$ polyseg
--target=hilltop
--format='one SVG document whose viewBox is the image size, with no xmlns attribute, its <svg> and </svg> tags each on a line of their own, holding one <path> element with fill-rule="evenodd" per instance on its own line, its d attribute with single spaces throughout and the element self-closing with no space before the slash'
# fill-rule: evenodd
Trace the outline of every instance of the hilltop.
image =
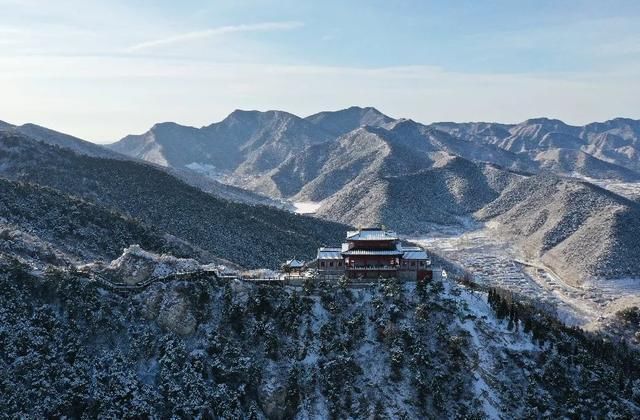
<svg viewBox="0 0 640 420">
<path fill-rule="evenodd" d="M 640 412 L 640 376 L 630 349 L 563 327 L 522 303 L 509 302 L 493 291 L 489 295 L 449 283 L 404 284 L 389 280 L 369 289 L 351 290 L 336 284 L 319 284 L 317 288 L 294 289 L 252 285 L 209 278 L 154 283 L 145 290 L 126 297 L 112 293 L 77 273 L 50 272 L 42 277 L 33 276 L 15 265 L 0 271 L 1 322 L 3 326 L 0 380 L 4 390 L 0 410 L 20 416 L 209 417 L 323 418 L 528 417 L 636 417 Z M 125 261 L 116 261 L 113 268 L 118 270 Z M 171 264 L 194 264 L 173 260 Z"/>
</svg>

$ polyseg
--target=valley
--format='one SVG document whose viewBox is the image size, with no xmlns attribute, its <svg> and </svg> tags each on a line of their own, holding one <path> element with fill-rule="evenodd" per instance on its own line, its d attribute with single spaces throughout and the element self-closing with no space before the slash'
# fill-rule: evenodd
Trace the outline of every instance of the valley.
<svg viewBox="0 0 640 420">
<path fill-rule="evenodd" d="M 588 281 L 578 285 L 573 285 L 566 282 L 550 268 L 539 261 L 531 261 L 519 250 L 516 244 L 498 236 L 490 227 L 482 226 L 472 230 L 446 229 L 427 235 L 405 238 L 419 244 L 449 260 L 470 273 L 475 281 L 487 287 L 499 287 L 511 291 L 522 299 L 533 302 L 544 311 L 557 317 L 565 324 L 592 331 L 604 331 L 615 326 L 620 321 L 615 313 L 624 307 L 640 306 L 640 279 L 598 280 Z M 632 335 L 631 340 L 637 342 Z"/>
<path fill-rule="evenodd" d="M 626 419 L 640 414 L 640 373 L 636 361 L 640 335 L 640 181 L 635 158 L 640 132 L 640 122 L 622 118 L 576 128 L 556 120 L 534 119 L 518 124 L 476 123 L 424 123 L 388 117 L 373 108 L 353 108 L 301 117 L 282 111 L 235 111 L 222 121 L 199 129 L 165 122 L 106 147 L 32 124 L 0 126 L 0 295 L 8 304 L 0 309 L 0 344 L 9 350 L 1 357 L 0 390 L 7 389 L 11 398 L 0 404 L 4 411 L 46 417 L 74 413 L 162 417 L 355 418 L 603 417 L 607 412 Z M 375 249 L 353 245 L 374 236 Z M 47 371 L 48 382 L 37 382 L 39 373 Z M 400 244 L 402 238 L 427 250 Z M 333 248 L 346 240 L 349 251 Z M 30 400 L 49 401 L 31 407 Z"/>
<path fill-rule="evenodd" d="M 210 1 L 0 0 L 0 419 L 293 420 L 640 420 L 640 1 L 336 1 Z"/>
</svg>

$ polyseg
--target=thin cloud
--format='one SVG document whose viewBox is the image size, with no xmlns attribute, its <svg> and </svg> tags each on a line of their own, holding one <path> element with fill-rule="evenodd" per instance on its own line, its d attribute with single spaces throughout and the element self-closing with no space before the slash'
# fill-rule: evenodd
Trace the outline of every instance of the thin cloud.
<svg viewBox="0 0 640 420">
<path fill-rule="evenodd" d="M 152 48 L 180 43 L 222 35 L 233 33 L 250 32 L 283 31 L 295 29 L 303 26 L 303 22 L 293 21 L 285 21 L 281 22 L 266 22 L 254 24 L 246 24 L 223 26 L 199 31 L 195 31 L 176 35 L 170 37 L 147 41 L 130 46 L 124 51 L 131 52 L 135 52 Z"/>
</svg>

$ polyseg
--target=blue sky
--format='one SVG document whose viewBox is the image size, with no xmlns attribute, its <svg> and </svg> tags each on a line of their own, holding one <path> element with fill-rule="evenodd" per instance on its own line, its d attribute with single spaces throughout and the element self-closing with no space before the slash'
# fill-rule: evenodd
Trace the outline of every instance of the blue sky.
<svg viewBox="0 0 640 420">
<path fill-rule="evenodd" d="M 144 131 L 155 122 L 171 120 L 198 127 L 219 120 L 234 109 L 283 109 L 303 116 L 321 110 L 370 104 L 395 117 L 409 117 L 423 122 L 485 120 L 515 122 L 538 116 L 550 116 L 577 124 L 620 116 L 640 118 L 640 2 L 636 1 L 288 1 L 158 1 L 0 0 L 0 119 L 15 123 L 34 122 L 98 142 L 114 141 L 128 133 Z"/>
</svg>

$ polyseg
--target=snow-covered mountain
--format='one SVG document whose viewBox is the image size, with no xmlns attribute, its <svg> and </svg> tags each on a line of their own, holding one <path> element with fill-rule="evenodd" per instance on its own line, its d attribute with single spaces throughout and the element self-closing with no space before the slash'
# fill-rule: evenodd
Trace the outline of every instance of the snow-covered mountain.
<svg viewBox="0 0 640 420">
<path fill-rule="evenodd" d="M 563 148 L 552 148 L 536 153 L 533 159 L 539 166 L 539 171 L 548 171 L 557 174 L 564 174 L 572 176 L 594 179 L 616 180 L 630 182 L 640 182 L 640 174 L 623 166 L 614 164 L 598 158 L 579 149 Z"/>
<path fill-rule="evenodd" d="M 640 273 L 640 260 L 636 257 L 640 251 L 640 204 L 589 183 L 550 175 L 538 175 L 524 178 L 513 184 L 496 199 L 480 210 L 477 215 L 481 220 L 490 220 L 494 223 L 495 231 L 517 241 L 530 260 L 538 260 L 550 267 L 566 281 L 577 283 L 587 280 L 637 278 Z"/>
<path fill-rule="evenodd" d="M 188 185 L 177 178 L 150 165 L 127 160 L 104 159 L 77 154 L 68 149 L 51 146 L 14 132 L 0 132 L 0 176 L 17 182 L 26 182 L 53 189 L 62 194 L 94 204 L 104 211 L 116 212 L 115 218 L 133 219 L 161 236 L 168 234 L 205 251 L 214 256 L 230 260 L 247 267 L 276 267 L 282 261 L 295 255 L 306 258 L 313 256 L 319 245 L 339 240 L 346 226 L 295 215 L 289 212 L 265 206 L 251 206 L 220 199 Z M 58 214 L 73 205 L 56 207 L 47 203 L 56 201 L 43 198 L 39 209 L 32 210 L 51 215 L 44 227 L 57 233 L 56 217 L 60 216 L 64 224 L 68 224 L 66 216 Z M 19 225 L 26 220 L 31 220 L 36 217 L 18 218 L 12 209 L 25 207 L 20 202 L 20 193 L 4 197 L 6 206 L 0 216 L 12 224 Z M 71 232 L 84 229 L 83 223 L 88 223 L 87 232 L 96 230 L 91 221 L 94 216 L 79 210 Z M 6 197 L 12 197 L 19 201 L 15 204 Z M 114 246 L 123 242 L 115 241 Z"/>
<path fill-rule="evenodd" d="M 349 289 L 331 281 L 304 288 L 258 286 L 205 275 L 188 281 L 170 278 L 124 296 L 100 285 L 84 272 L 53 271 L 35 275 L 19 265 L 0 262 L 0 286 L 2 339 L 0 382 L 3 386 L 2 413 L 15 417 L 256 418 L 490 418 L 637 418 L 640 413 L 640 372 L 635 351 L 622 342 L 565 327 L 541 313 L 534 304 L 498 290 L 482 291 L 447 280 L 416 284 L 385 280 L 371 288 Z M 132 247 L 104 269 L 130 277 L 198 265 L 194 260 L 171 258 Z"/>
<path fill-rule="evenodd" d="M 107 148 L 79 138 L 34 124 L 28 123 L 23 125 L 17 126 L 5 123 L 5 125 L 0 124 L 0 130 L 18 133 L 25 135 L 33 139 L 52 145 L 72 150 L 77 153 L 89 156 L 114 159 L 126 159 L 126 156 L 112 151 Z"/>
<path fill-rule="evenodd" d="M 220 122 L 201 128 L 187 127 L 172 123 L 155 124 L 149 131 L 141 135 L 130 135 L 109 146 L 113 150 L 131 156 L 166 166 L 181 168 L 196 167 L 208 167 L 212 170 L 223 171 L 234 171 L 241 175 L 250 175 L 267 171 L 276 167 L 294 153 L 301 151 L 304 147 L 329 140 L 333 136 L 319 127 L 290 113 L 279 111 L 271 111 L 265 112 L 236 110 Z"/>
<path fill-rule="evenodd" d="M 537 117 L 515 125 L 492 123 L 436 123 L 426 126 L 411 120 L 390 118 L 374 108 L 352 107 L 342 110 L 315 114 L 303 120 L 291 114 L 279 111 L 235 111 L 222 121 L 199 129 L 170 123 L 158 124 L 142 136 L 128 136 L 109 147 L 125 154 L 172 167 L 195 169 L 239 186 L 276 198 L 322 200 L 337 192 L 363 172 L 370 172 L 368 165 L 384 160 L 387 166 L 381 175 L 396 176 L 427 169 L 439 154 L 454 155 L 476 162 L 493 164 L 509 170 L 529 172 L 548 171 L 562 175 L 636 182 L 640 177 L 638 160 L 639 123 L 633 120 L 619 119 L 579 127 L 568 125 L 558 120 Z"/>
<path fill-rule="evenodd" d="M 638 172 L 640 168 L 640 121 L 624 118 L 618 118 L 603 122 L 590 123 L 580 127 L 568 125 L 559 120 L 544 118 L 537 118 L 528 120 L 516 125 L 489 123 L 436 123 L 432 126 L 473 142 L 492 144 L 515 153 L 534 156 L 541 152 L 563 149 L 580 150 L 600 160 Z M 609 173 L 607 177 L 620 177 L 624 178 L 628 175 L 622 172 L 618 174 Z"/>
<path fill-rule="evenodd" d="M 572 299 L 579 300 L 581 281 L 622 279 L 632 289 L 640 275 L 640 204 L 584 181 L 556 174 L 633 181 L 637 131 L 633 121 L 623 120 L 576 128 L 555 120 L 536 119 L 517 125 L 482 123 L 424 125 L 411 120 L 388 118 L 372 108 L 354 108 L 302 118 L 282 112 L 236 111 L 222 122 L 198 129 L 170 123 L 156 125 L 148 133 L 123 139 L 109 150 L 41 127 L 0 124 L 0 335 L 0 412 L 10 417 L 25 418 L 496 418 L 637 418 L 640 414 L 639 311 L 631 295 L 618 297 L 600 333 L 564 326 L 536 295 L 477 284 L 469 270 L 429 250 L 436 269 L 445 266 L 449 275 L 418 283 L 382 279 L 374 285 L 350 288 L 346 281 L 305 281 L 303 285 L 276 287 L 217 277 L 210 263 L 246 268 L 274 268 L 290 257 L 312 259 L 318 246 L 340 242 L 348 225 L 384 224 L 403 233 L 426 232 L 434 225 L 467 225 L 474 219 L 488 224 L 493 241 L 514 241 L 531 261 L 572 283 Z M 214 178 L 225 176 L 236 184 L 283 200 L 319 202 L 318 219 L 219 198 L 223 191 L 243 196 L 244 190 L 219 184 Z M 494 258 L 487 262 L 490 270 L 503 271 L 507 265 Z"/>
<path fill-rule="evenodd" d="M 517 124 L 483 123 L 437 123 L 426 125 L 407 119 L 393 119 L 372 108 L 351 107 L 340 111 L 318 113 L 302 120 L 290 114 L 275 112 L 235 112 L 221 122 L 205 128 L 185 130 L 184 139 L 175 125 L 171 146 L 163 150 L 165 164 L 185 165 L 194 158 L 171 157 L 170 149 L 179 143 L 183 154 L 195 150 L 199 156 L 227 156 L 226 166 L 214 162 L 217 157 L 209 159 L 208 163 L 225 172 L 227 182 L 281 200 L 317 203 L 316 216 L 354 225 L 384 224 L 405 234 L 427 232 L 433 224 L 465 226 L 472 219 L 495 217 L 494 210 L 507 204 L 500 214 L 515 211 L 516 203 L 510 199 L 520 184 L 556 197 L 558 206 L 552 210 L 558 221 L 557 229 L 575 229 L 575 203 L 547 189 L 546 178 L 531 175 L 545 173 L 596 180 L 615 180 L 621 182 L 639 182 L 640 122 L 627 119 L 617 119 L 575 127 L 556 119 L 536 118 Z M 574 271 L 576 280 L 602 274 L 604 278 L 640 274 L 640 269 L 634 265 L 625 266 L 625 257 L 609 251 L 597 252 L 576 240 L 571 252 L 557 253 L 557 266 L 570 265 L 580 257 L 586 260 L 585 269 Z M 628 243 L 623 231 L 588 217 L 579 222 L 599 235 L 599 243 L 620 242 L 633 249 L 634 243 Z M 511 229 L 520 232 L 519 222 L 537 217 L 533 214 L 523 214 L 521 219 L 505 216 L 494 219 L 503 222 L 505 232 Z M 619 214 L 615 205 L 592 210 L 615 225 Z M 621 271 L 586 266 L 599 259 L 610 260 L 612 265 L 623 264 Z M 554 253 L 530 241 L 534 254 L 549 261 Z M 608 192 L 594 188 L 588 194 L 594 202 L 607 201 Z M 147 143 L 157 149 L 162 142 L 148 134 Z M 541 209 L 532 204 L 526 207 L 533 213 Z M 629 219 L 632 232 L 640 223 Z M 116 150 L 129 140 L 125 139 L 112 147 Z M 517 234 L 522 238 L 528 238 L 528 234 Z"/>
<path fill-rule="evenodd" d="M 437 123 L 426 125 L 407 119 L 393 119 L 372 108 L 351 107 L 343 110 L 318 113 L 304 119 L 283 111 L 235 111 L 222 121 L 201 128 L 187 127 L 172 123 L 157 124 L 145 134 L 127 137 L 108 147 L 113 151 L 150 162 L 189 183 L 220 197 L 252 203 L 278 204 L 264 197 L 282 201 L 318 203 L 317 216 L 339 222 L 358 225 L 383 224 L 404 233 L 425 232 L 432 224 L 464 225 L 525 177 L 540 172 L 591 179 L 637 182 L 640 178 L 637 168 L 637 148 L 640 130 L 637 120 L 619 119 L 577 127 L 547 118 L 530 119 L 519 124 L 480 123 Z M 105 149 L 52 131 L 27 125 L 20 128 L 42 141 L 67 147 L 98 157 Z M 567 223 L 570 208 L 555 209 L 562 223 Z M 620 232 L 611 230 L 612 237 L 616 239 Z M 530 182 L 535 183 L 542 178 L 532 177 Z M 233 185 L 220 184 L 220 179 Z M 253 197 L 246 190 L 256 193 Z"/>
<path fill-rule="evenodd" d="M 326 111 L 317 113 L 307 117 L 305 119 L 320 127 L 336 136 L 340 136 L 363 126 L 381 127 L 394 121 L 394 119 L 384 114 L 372 107 L 360 107 L 354 106 L 338 111 Z"/>
<path fill-rule="evenodd" d="M 628 168 L 636 171 L 640 171 L 640 121 L 626 118 L 618 118 L 601 123 L 592 123 L 585 126 L 581 133 L 581 138 L 588 140 L 587 152 L 599 158 Z"/>
<path fill-rule="evenodd" d="M 107 148 L 73 136 L 33 124 L 27 124 L 16 126 L 6 123 L 0 123 L 0 130 L 19 133 L 41 142 L 71 150 L 79 154 L 93 157 L 124 160 L 131 160 L 136 158 L 115 152 Z M 152 161 L 142 160 L 156 167 L 173 175 L 190 185 L 221 198 L 237 202 L 256 205 L 268 205 L 281 208 L 287 207 L 282 203 L 272 200 L 268 197 L 257 194 L 253 192 L 219 182 L 198 172 L 186 169 L 157 165 Z"/>
<path fill-rule="evenodd" d="M 431 168 L 406 175 L 359 178 L 350 183 L 338 193 L 325 200 L 316 214 L 331 220 L 342 221 L 352 220 L 354 225 L 385 224 L 405 234 L 423 233 L 432 230 L 434 225 L 465 225 L 469 215 L 497 198 L 503 190 L 518 180 L 522 176 L 489 164 L 475 163 L 459 157 L 449 156 L 441 159 Z"/>
<path fill-rule="evenodd" d="M 269 195 L 303 200 L 318 201 L 323 200 L 338 192 L 348 184 L 364 179 L 376 180 L 382 177 L 407 175 L 438 166 L 439 161 L 447 161 L 454 155 L 472 161 L 502 165 L 516 169 L 528 169 L 528 162 L 521 161 L 511 153 L 490 145 L 478 145 L 462 141 L 443 132 L 409 120 L 398 120 L 390 124 L 385 128 L 366 126 L 352 131 L 333 141 L 311 146 L 287 160 L 276 169 L 262 176 L 256 177 L 242 185 Z"/>
</svg>

